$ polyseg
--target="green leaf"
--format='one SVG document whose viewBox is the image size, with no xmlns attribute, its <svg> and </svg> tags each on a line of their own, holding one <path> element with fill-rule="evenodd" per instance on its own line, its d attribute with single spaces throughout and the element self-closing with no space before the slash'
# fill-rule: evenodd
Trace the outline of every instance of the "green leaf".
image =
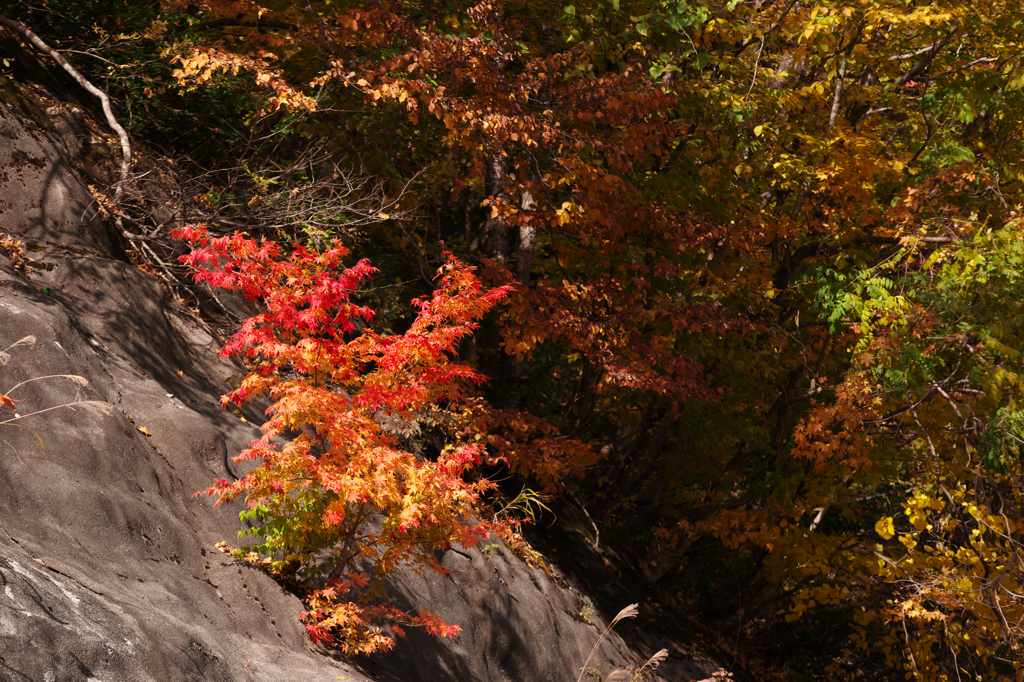
<svg viewBox="0 0 1024 682">
<path fill-rule="evenodd" d="M 576 12 L 575 6 L 571 5 L 566 5 L 563 10 L 565 14 L 571 16 L 575 16 Z"/>
<path fill-rule="evenodd" d="M 637 23 L 635 28 L 640 35 L 645 37 L 648 36 L 649 28 L 648 24 L 644 22 L 639 22 L 641 23 Z"/>
</svg>

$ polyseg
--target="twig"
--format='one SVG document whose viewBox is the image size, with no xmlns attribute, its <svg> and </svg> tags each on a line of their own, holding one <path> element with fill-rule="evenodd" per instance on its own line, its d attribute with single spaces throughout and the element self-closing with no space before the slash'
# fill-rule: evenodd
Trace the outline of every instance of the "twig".
<svg viewBox="0 0 1024 682">
<path fill-rule="evenodd" d="M 744 99 L 745 103 L 750 95 L 755 84 L 760 60 L 762 54 L 766 36 L 763 36 L 756 56 L 752 80 Z"/>
<path fill-rule="evenodd" d="M 581 509 L 594 530 L 595 536 L 593 543 L 594 548 L 598 550 L 599 544 L 599 528 L 593 520 L 585 507 L 578 499 L 575 495 L 568 491 L 569 498 Z"/>
<path fill-rule="evenodd" d="M 981 58 L 939 73 L 933 77 L 936 78 L 970 68 L 982 64 L 990 64 L 999 61 L 995 58 Z"/>
<path fill-rule="evenodd" d="M 80 54 L 93 57 L 113 66 L 117 66 L 116 62 L 113 62 L 90 51 L 86 51 L 69 49 L 65 49 L 64 52 L 69 53 Z"/>
<path fill-rule="evenodd" d="M 173 285 L 177 279 L 171 272 L 169 267 L 148 245 L 144 240 L 140 245 L 142 250 L 146 251 L 149 255 L 161 268 L 165 274 L 165 278 L 168 283 Z"/>
<path fill-rule="evenodd" d="M 923 426 L 920 421 L 915 408 L 911 408 L 910 412 L 914 421 L 924 436 L 929 449 L 933 466 L 936 483 L 940 481 L 940 473 L 939 461 L 937 453 L 931 438 L 928 432 Z"/>
</svg>

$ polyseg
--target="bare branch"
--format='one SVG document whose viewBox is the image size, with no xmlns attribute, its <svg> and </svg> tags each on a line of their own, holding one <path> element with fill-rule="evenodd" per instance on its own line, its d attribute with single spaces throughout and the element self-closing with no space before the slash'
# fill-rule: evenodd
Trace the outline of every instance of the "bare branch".
<svg viewBox="0 0 1024 682">
<path fill-rule="evenodd" d="M 123 189 L 123 186 L 127 180 L 131 163 L 131 148 L 127 132 L 120 124 L 114 115 L 110 99 L 107 94 L 95 86 L 77 71 L 62 55 L 39 38 L 35 33 L 19 22 L 0 15 L 0 24 L 21 35 L 33 45 L 36 49 L 50 57 L 59 65 L 80 85 L 100 100 L 107 123 L 118 135 L 122 151 L 121 176 L 115 191 L 115 204 Z"/>
<path fill-rule="evenodd" d="M 933 76 L 936 78 L 971 68 L 978 65 L 995 63 L 999 60 L 995 58 L 980 58 L 962 65 L 942 72 Z"/>
<path fill-rule="evenodd" d="M 940 46 L 940 42 L 938 42 L 915 51 L 888 57 L 888 61 L 901 61 L 919 57 Z"/>
<path fill-rule="evenodd" d="M 895 81 L 895 85 L 902 86 L 920 74 L 928 68 L 943 46 L 945 46 L 953 36 L 953 33 L 949 33 L 946 37 L 930 46 L 925 52 L 921 60 L 902 76 Z"/>
</svg>

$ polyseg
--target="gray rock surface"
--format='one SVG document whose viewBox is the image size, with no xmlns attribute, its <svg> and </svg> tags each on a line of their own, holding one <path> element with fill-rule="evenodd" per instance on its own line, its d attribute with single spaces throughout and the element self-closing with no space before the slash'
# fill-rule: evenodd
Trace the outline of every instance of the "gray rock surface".
<svg viewBox="0 0 1024 682">
<path fill-rule="evenodd" d="M 16 400 L 19 417 L 0 416 L 0 680 L 160 680 L 400 680 L 407 682 L 574 681 L 604 622 L 579 617 L 587 597 L 552 581 L 545 571 L 527 566 L 503 547 L 449 551 L 443 562 L 457 573 L 447 576 L 409 574 L 394 584 L 397 603 L 425 604 L 464 629 L 456 641 L 443 641 L 412 631 L 391 653 L 351 662 L 311 646 L 298 619 L 303 604 L 263 573 L 214 549 L 215 542 L 236 538 L 239 508 L 215 508 L 206 496 L 192 496 L 229 472 L 229 459 L 260 432 L 219 406 L 219 396 L 244 370 L 216 355 L 218 344 L 199 319 L 172 298 L 160 280 L 129 263 L 99 217 L 89 190 L 59 151 L 59 129 L 28 123 L 7 104 L 0 107 L 0 230 L 23 240 L 35 265 L 21 274 L 0 249 L 0 391 Z M 604 673 L 640 659 L 614 635 L 590 665 Z M 679 680 L 705 677 L 708 665 L 696 665 Z"/>
</svg>

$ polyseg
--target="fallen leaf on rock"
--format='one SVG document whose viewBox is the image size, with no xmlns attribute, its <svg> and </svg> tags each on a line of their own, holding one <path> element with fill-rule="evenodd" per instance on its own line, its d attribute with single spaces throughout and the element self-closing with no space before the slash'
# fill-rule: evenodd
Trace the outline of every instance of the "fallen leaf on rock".
<svg viewBox="0 0 1024 682">
<path fill-rule="evenodd" d="M 145 426 L 141 427 L 140 426 L 137 430 L 141 432 L 147 436 L 151 436 L 151 434 Z"/>
</svg>

